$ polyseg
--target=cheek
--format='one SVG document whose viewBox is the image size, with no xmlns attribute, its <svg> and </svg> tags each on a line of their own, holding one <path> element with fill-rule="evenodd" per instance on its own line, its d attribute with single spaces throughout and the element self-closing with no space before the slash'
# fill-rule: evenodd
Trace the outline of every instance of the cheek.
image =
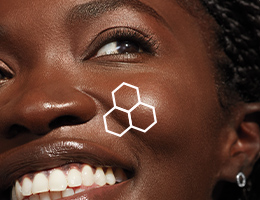
<svg viewBox="0 0 260 200">
<path fill-rule="evenodd" d="M 157 119 L 157 124 L 148 132 L 147 139 L 155 139 L 155 144 L 163 145 L 157 141 L 161 141 L 171 150 L 177 148 L 184 148 L 205 149 L 215 142 L 215 138 L 220 130 L 220 115 L 221 111 L 218 102 L 217 97 L 211 98 L 212 96 L 203 92 L 197 92 L 195 88 L 188 88 L 180 90 L 176 86 L 174 91 L 171 87 L 164 87 L 165 82 L 159 85 L 157 81 L 157 85 L 153 87 L 153 89 L 147 90 L 147 94 L 142 94 L 142 101 L 155 107 Z M 149 124 L 151 121 L 151 113 L 146 109 L 140 109 L 135 114 L 136 120 L 140 126 L 143 124 Z M 152 92 L 149 95 L 148 92 Z"/>
<path fill-rule="evenodd" d="M 150 75 L 142 78 L 142 82 L 139 82 L 140 87 L 141 101 L 155 107 L 157 119 L 157 124 L 146 133 L 135 132 L 137 137 L 142 141 L 142 146 L 137 147 L 140 151 L 143 167 L 146 171 L 142 176 L 149 181 L 151 174 L 158 175 L 158 179 L 163 179 L 162 184 L 171 185 L 180 190 L 188 187 L 183 187 L 179 188 L 178 185 L 182 185 L 191 186 L 191 190 L 198 191 L 202 188 L 210 187 L 214 184 L 212 178 L 218 169 L 218 156 L 217 154 L 219 147 L 218 135 L 221 129 L 221 109 L 219 105 L 214 79 L 207 76 L 209 73 L 205 73 L 196 72 L 188 74 L 186 72 L 185 78 L 179 77 L 178 74 L 184 74 L 175 70 L 174 76 L 163 74 Z M 151 113 L 146 108 L 137 110 L 134 114 L 136 122 L 139 126 L 146 126 L 151 123 Z M 150 83 L 149 85 L 144 83 Z"/>
</svg>

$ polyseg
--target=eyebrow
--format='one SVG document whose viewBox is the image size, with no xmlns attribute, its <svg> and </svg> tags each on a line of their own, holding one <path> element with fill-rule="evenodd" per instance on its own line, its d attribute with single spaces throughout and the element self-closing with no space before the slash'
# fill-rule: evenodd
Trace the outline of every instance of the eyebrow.
<svg viewBox="0 0 260 200">
<path fill-rule="evenodd" d="M 154 9 L 143 3 L 138 0 L 96 0 L 83 4 L 78 5 L 71 9 L 68 16 L 67 20 L 68 22 L 72 23 L 76 20 L 86 20 L 90 19 L 97 18 L 108 12 L 114 11 L 122 7 L 129 7 L 134 10 L 139 12 L 143 12 L 147 14 L 164 23 L 165 23 L 165 21 Z"/>
</svg>

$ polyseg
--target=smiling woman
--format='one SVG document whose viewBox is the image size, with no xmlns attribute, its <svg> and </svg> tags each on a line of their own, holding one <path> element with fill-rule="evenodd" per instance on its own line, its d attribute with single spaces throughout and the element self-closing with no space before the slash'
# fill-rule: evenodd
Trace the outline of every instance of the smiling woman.
<svg viewBox="0 0 260 200">
<path fill-rule="evenodd" d="M 6 1 L 0 0 L 0 196 L 0 200 L 111 199 L 131 200 L 135 199 L 212 200 L 260 200 L 260 174 L 259 164 L 260 148 L 260 48 L 260 4 L 258 0 L 247 1 L 241 0 L 224 1 L 216 0 L 186 1 L 172 0 L 51 0 L 12 0 Z M 146 134 L 132 128 L 122 137 L 117 137 L 106 132 L 102 116 L 113 107 L 111 92 L 124 81 L 139 88 L 142 103 L 155 107 L 157 122 Z M 114 130 L 124 130 L 130 125 L 122 113 L 116 113 L 110 116 L 109 126 Z M 135 123 L 141 127 L 147 124 L 146 109 L 134 109 Z M 132 105 L 129 91 L 123 91 L 117 101 L 120 106 Z"/>
</svg>

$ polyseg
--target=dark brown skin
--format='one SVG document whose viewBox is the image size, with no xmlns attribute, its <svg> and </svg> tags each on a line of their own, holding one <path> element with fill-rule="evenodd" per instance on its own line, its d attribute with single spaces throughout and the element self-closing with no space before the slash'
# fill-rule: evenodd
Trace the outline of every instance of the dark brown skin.
<svg viewBox="0 0 260 200">
<path fill-rule="evenodd" d="M 212 198 L 214 188 L 218 181 L 223 180 L 234 182 L 237 172 L 242 171 L 248 176 L 259 151 L 259 131 L 254 123 L 243 123 L 244 116 L 259 109 L 258 105 L 249 107 L 243 104 L 232 115 L 226 115 L 220 105 L 215 84 L 213 62 L 209 55 L 208 44 L 202 31 L 209 30 L 209 27 L 202 27 L 198 19 L 172 0 L 142 0 L 150 9 L 142 7 L 134 0 L 132 4 L 122 5 L 116 9 L 112 8 L 107 12 L 102 11 L 100 16 L 88 16 L 84 19 L 78 15 L 74 15 L 72 19 L 67 19 L 73 7 L 92 1 L 86 0 L 71 1 L 67 0 L 20 0 L 0 1 L 0 24 L 3 28 L 3 35 L 0 40 L 0 66 L 11 75 L 2 81 L 0 89 L 0 189 L 2 193 L 13 184 L 15 180 L 25 174 L 60 166 L 69 163 L 83 163 L 119 166 L 129 170 L 134 176 L 126 182 L 110 188 L 87 192 L 81 199 L 145 199 L 208 200 Z M 146 133 L 131 130 L 120 138 L 105 132 L 103 116 L 113 105 L 111 93 L 122 81 L 139 87 L 142 101 L 155 107 L 157 115 L 158 123 Z M 139 45 L 145 52 L 102 56 L 96 56 L 97 51 L 108 42 L 116 30 L 126 33 L 138 33 L 140 39 L 146 35 L 154 45 L 150 48 Z M 115 118 L 112 125 L 116 130 L 125 125 L 124 118 Z M 141 125 L 147 122 L 144 116 L 136 114 L 137 121 Z M 240 127 L 246 139 L 242 140 L 237 132 Z M 120 98 L 120 104 L 127 104 L 130 99 Z M 117 41 L 117 36 L 111 41 Z"/>
</svg>

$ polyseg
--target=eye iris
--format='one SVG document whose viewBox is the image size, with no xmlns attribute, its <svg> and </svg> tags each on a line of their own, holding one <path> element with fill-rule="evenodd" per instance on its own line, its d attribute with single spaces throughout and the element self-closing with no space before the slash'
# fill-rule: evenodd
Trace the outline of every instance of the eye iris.
<svg viewBox="0 0 260 200">
<path fill-rule="evenodd" d="M 141 50 L 138 44 L 134 43 L 135 42 L 125 41 L 118 41 L 117 44 L 117 50 L 119 54 L 130 53 L 142 52 L 141 51 Z"/>
</svg>

